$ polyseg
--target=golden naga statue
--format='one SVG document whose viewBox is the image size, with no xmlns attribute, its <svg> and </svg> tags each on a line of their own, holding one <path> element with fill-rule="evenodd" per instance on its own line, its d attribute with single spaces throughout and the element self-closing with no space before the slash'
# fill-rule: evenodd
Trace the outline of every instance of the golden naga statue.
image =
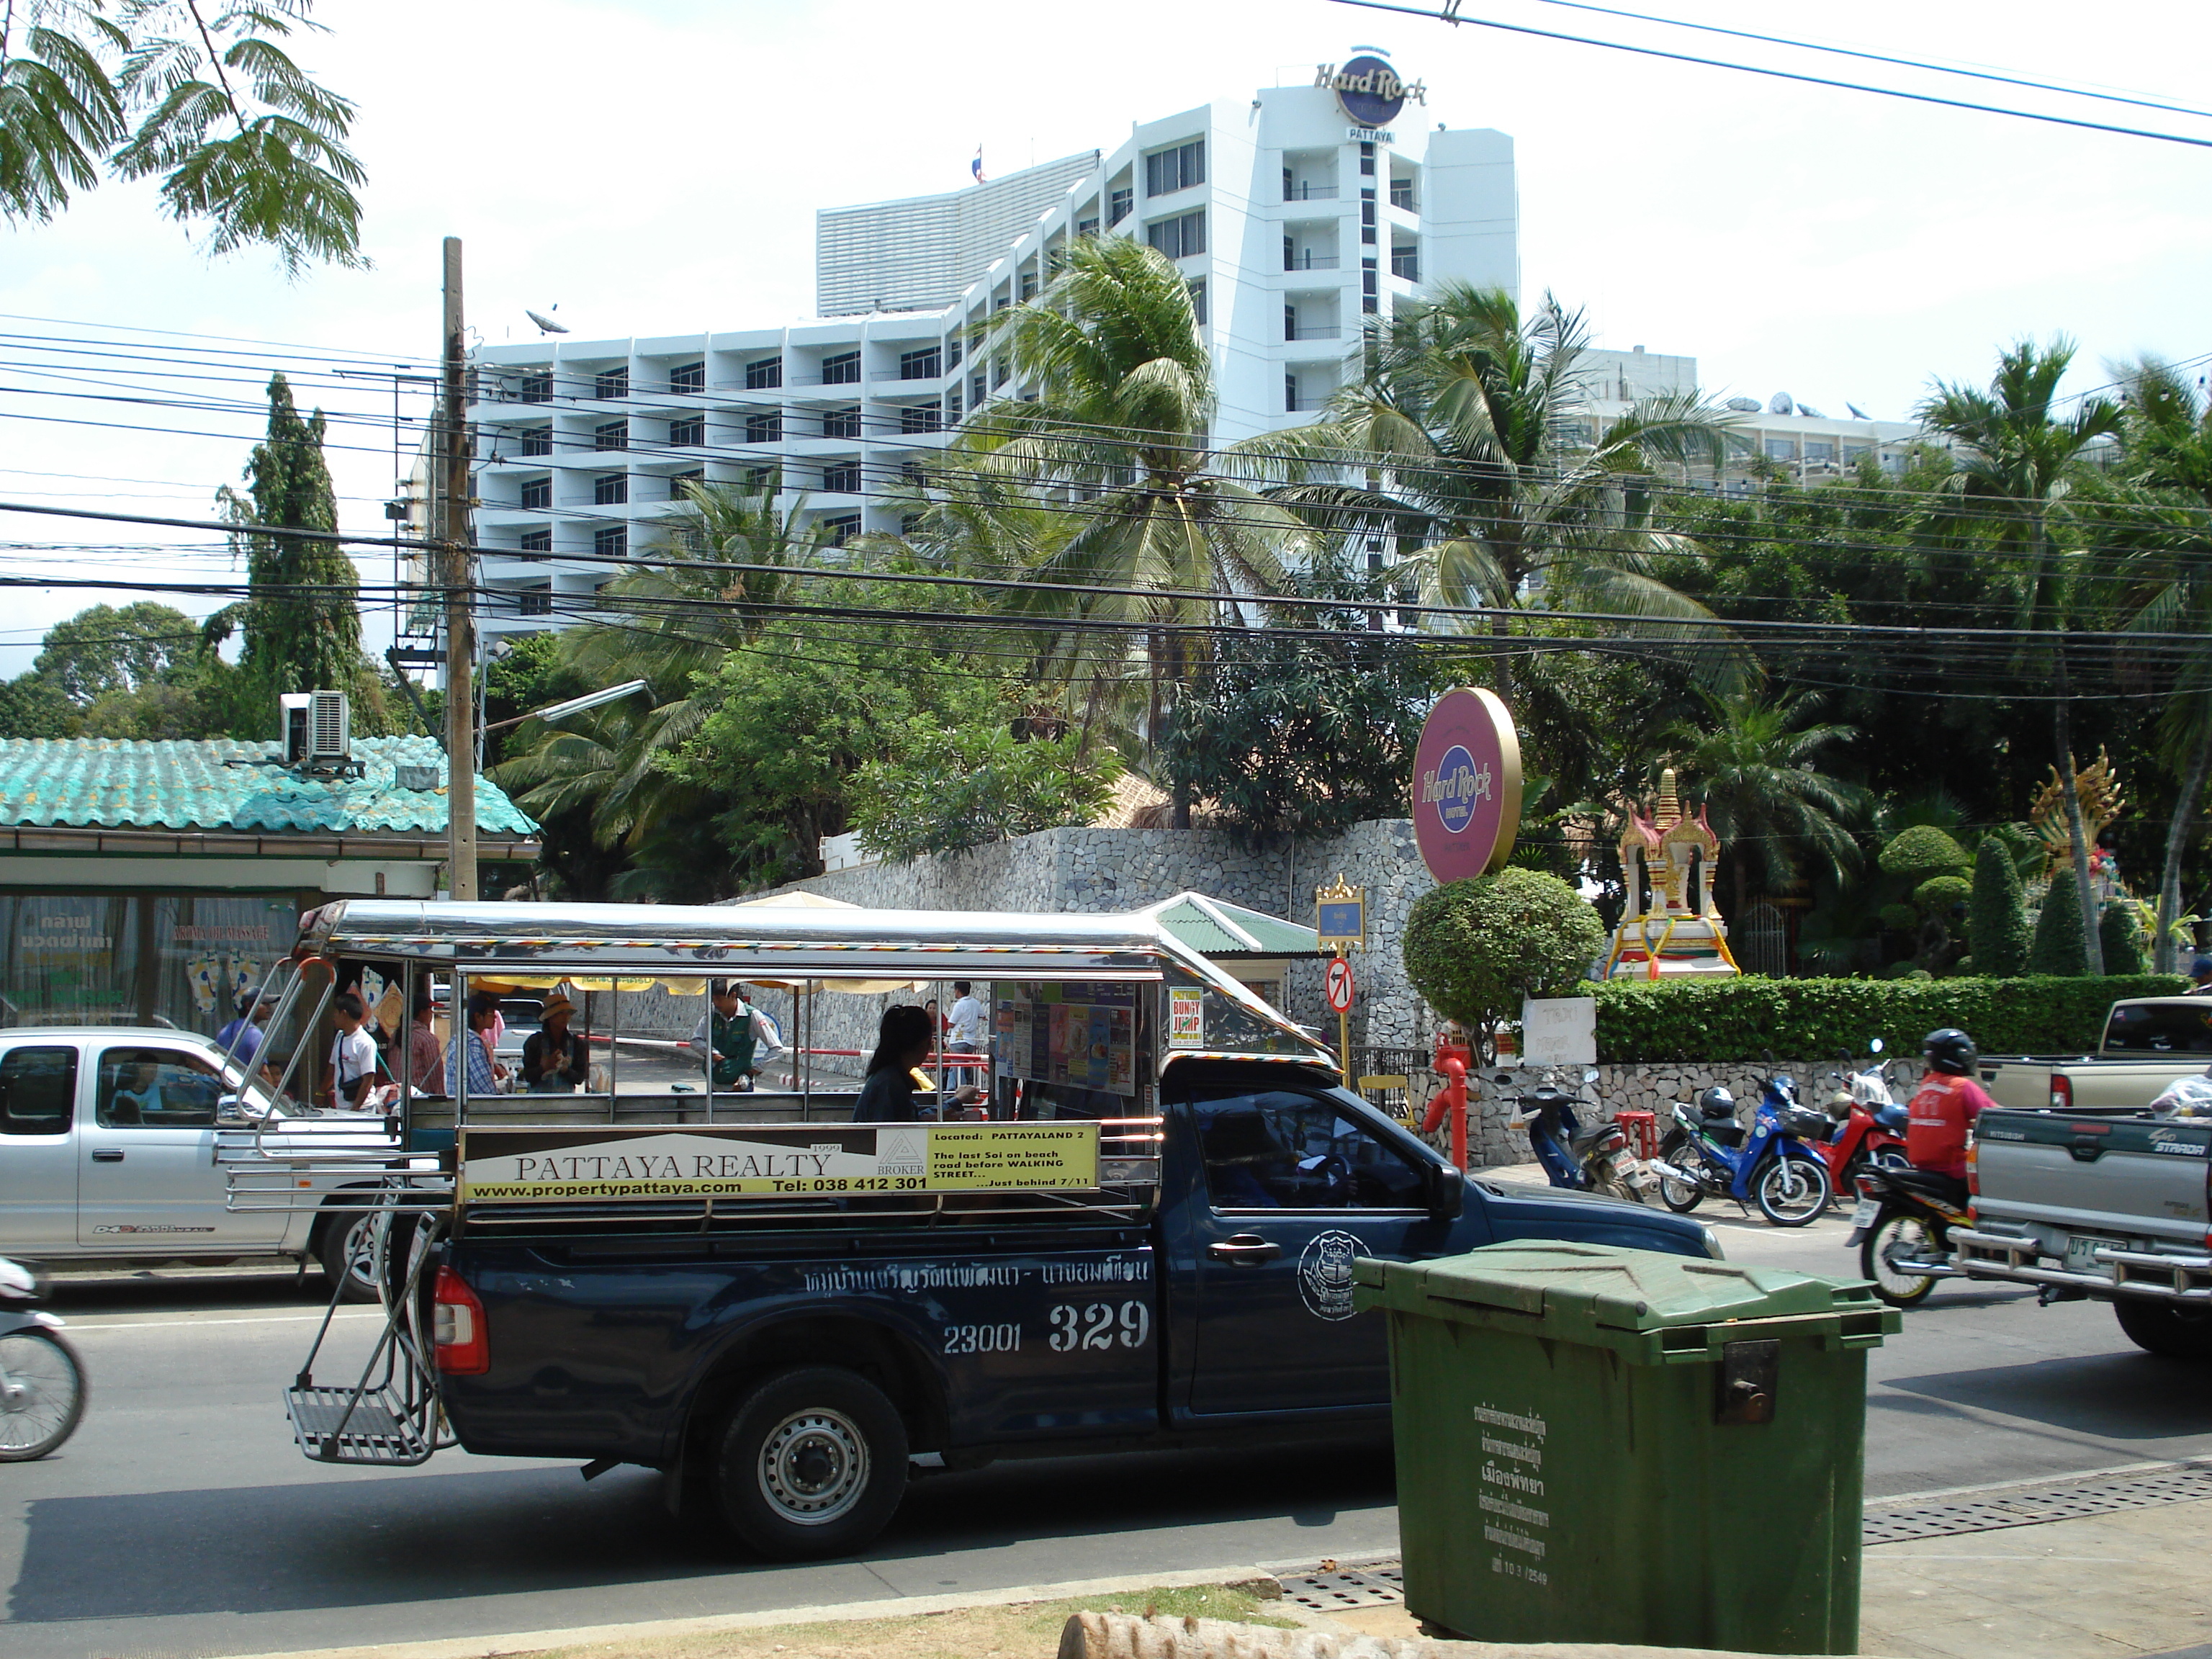
<svg viewBox="0 0 2212 1659">
<path fill-rule="evenodd" d="M 2085 840 L 2094 848 L 2100 833 L 2118 817 L 2124 807 L 2120 781 L 2112 769 L 2108 754 L 2101 745 L 2097 761 L 2090 766 L 2075 770 L 2075 791 L 2082 818 Z M 2050 780 L 2036 795 L 2029 813 L 2029 823 L 2044 842 L 2047 856 L 2046 874 L 2053 874 L 2071 861 L 2071 843 L 2063 804 L 2063 785 L 2056 766 L 2049 768 Z"/>
<path fill-rule="evenodd" d="M 1606 964 L 1607 977 L 1670 977 L 1692 974 L 1732 975 L 1740 972 L 1727 944 L 1726 926 L 1714 898 L 1713 879 L 1721 843 L 1701 809 L 1694 817 L 1685 813 L 1678 799 L 1675 772 L 1670 768 L 1662 772 L 1659 801 L 1649 817 L 1631 807 L 1619 850 L 1628 897 Z"/>
</svg>

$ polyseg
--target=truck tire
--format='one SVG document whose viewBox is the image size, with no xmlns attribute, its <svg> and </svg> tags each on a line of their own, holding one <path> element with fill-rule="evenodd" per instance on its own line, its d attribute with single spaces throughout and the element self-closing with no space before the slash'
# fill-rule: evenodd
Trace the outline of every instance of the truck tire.
<svg viewBox="0 0 2212 1659">
<path fill-rule="evenodd" d="M 2212 1360 L 2212 1312 L 2146 1300 L 2122 1299 L 2114 1302 L 2114 1310 L 2123 1332 L 2136 1346 L 2151 1353 L 2179 1359 Z"/>
<path fill-rule="evenodd" d="M 760 1382 L 729 1413 L 717 1445 L 713 1480 L 722 1515 L 732 1529 L 759 1554 L 778 1561 L 822 1559 L 848 1553 L 868 1544 L 889 1521 L 904 1493 L 909 1455 L 906 1428 L 894 1403 L 868 1379 L 842 1368 L 812 1366 L 786 1370 Z"/>
<path fill-rule="evenodd" d="M 325 1218 L 316 1254 L 326 1281 L 339 1291 L 340 1299 L 349 1303 L 373 1303 L 380 1301 L 368 1233 L 375 1213 L 368 1210 L 339 1209 Z"/>
</svg>

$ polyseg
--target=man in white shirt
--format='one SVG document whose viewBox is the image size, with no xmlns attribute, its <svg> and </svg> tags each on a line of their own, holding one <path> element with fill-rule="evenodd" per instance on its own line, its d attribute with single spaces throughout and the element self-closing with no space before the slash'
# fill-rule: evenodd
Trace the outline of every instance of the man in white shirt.
<svg viewBox="0 0 2212 1659">
<path fill-rule="evenodd" d="M 984 1003 L 972 994 L 970 982 L 963 981 L 952 984 L 957 998 L 947 1016 L 951 1028 L 948 1053 L 980 1054 L 987 1027 L 987 1012 Z"/>
<path fill-rule="evenodd" d="M 374 1040 L 365 1025 L 366 1011 L 359 995 L 349 992 L 336 998 L 331 1007 L 337 1030 L 330 1056 L 332 1103 L 338 1109 L 362 1109 L 374 1083 L 379 1062 Z"/>
</svg>

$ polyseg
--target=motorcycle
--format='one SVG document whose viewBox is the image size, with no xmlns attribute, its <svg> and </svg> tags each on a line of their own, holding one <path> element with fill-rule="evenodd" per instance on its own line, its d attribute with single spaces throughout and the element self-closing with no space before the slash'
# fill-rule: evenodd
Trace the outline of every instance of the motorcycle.
<svg viewBox="0 0 2212 1659">
<path fill-rule="evenodd" d="M 1611 1120 L 1596 1120 L 1585 1128 L 1578 1124 L 1572 1109 L 1577 1103 L 1597 1106 L 1558 1087 L 1554 1074 L 1549 1073 L 1532 1091 L 1518 1096 L 1512 1126 L 1525 1127 L 1552 1185 L 1571 1190 L 1587 1190 L 1641 1204 L 1655 1179 L 1628 1146 L 1626 1133 Z M 1582 1081 L 1585 1090 L 1597 1080 L 1595 1071 L 1585 1071 Z"/>
<path fill-rule="evenodd" d="M 1899 1309 L 1913 1307 L 1926 1298 L 1940 1279 L 1960 1276 L 1952 1263 L 1948 1234 L 1954 1225 L 1972 1226 L 1972 1218 L 1963 1204 L 1963 1183 L 1946 1176 L 1878 1164 L 1863 1171 L 1856 1182 L 1858 1197 L 1848 1243 L 1859 1248 L 1861 1271 L 1881 1300 Z"/>
<path fill-rule="evenodd" d="M 1795 1079 L 1783 1073 L 1766 1079 L 1748 1132 L 1736 1121 L 1732 1099 L 1726 1110 L 1708 1115 L 1690 1102 L 1674 1103 L 1672 1124 L 1652 1168 L 1658 1176 L 1662 1202 L 1675 1213 L 1689 1213 L 1708 1195 L 1756 1204 L 1769 1223 L 1787 1228 L 1807 1225 L 1827 1208 L 1834 1192 L 1828 1165 L 1814 1148 L 1825 1139 L 1829 1125 L 1826 1114 L 1799 1106 Z"/>
<path fill-rule="evenodd" d="M 81 1419 L 86 1395 L 82 1364 L 72 1346 L 60 1334 L 64 1322 L 36 1307 L 45 1297 L 45 1285 L 32 1268 L 0 1258 L 0 1462 L 33 1461 L 49 1455 L 68 1439 Z"/>
<path fill-rule="evenodd" d="M 1856 1191 L 1856 1176 L 1875 1163 L 1909 1169 L 1905 1149 L 1908 1112 L 1889 1090 L 1885 1061 L 1857 1072 L 1832 1073 L 1841 1086 L 1830 1103 L 1830 1116 L 1841 1121 L 1817 1146 L 1838 1194 Z M 1878 1057 L 1883 1049 L 1882 1038 L 1875 1037 L 1869 1043 L 1869 1054 Z"/>
</svg>

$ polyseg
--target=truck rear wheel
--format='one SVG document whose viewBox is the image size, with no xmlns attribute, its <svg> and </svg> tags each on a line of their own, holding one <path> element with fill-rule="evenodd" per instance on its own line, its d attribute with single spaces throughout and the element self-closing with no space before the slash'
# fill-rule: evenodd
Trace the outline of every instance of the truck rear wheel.
<svg viewBox="0 0 2212 1659">
<path fill-rule="evenodd" d="M 885 1526 L 902 1498 L 908 1473 L 908 1441 L 899 1412 L 881 1389 L 854 1371 L 831 1367 L 805 1367 L 781 1372 L 761 1383 L 730 1413 L 719 1441 L 714 1474 L 718 1501 L 726 1521 L 744 1540 L 764 1557 L 788 1560 L 829 1558 L 861 1548 Z"/>
<path fill-rule="evenodd" d="M 2151 1353 L 2179 1359 L 2212 1360 L 2212 1311 L 2141 1299 L 2120 1299 L 2114 1302 L 2114 1310 L 2123 1332 L 2136 1345 Z"/>
</svg>

